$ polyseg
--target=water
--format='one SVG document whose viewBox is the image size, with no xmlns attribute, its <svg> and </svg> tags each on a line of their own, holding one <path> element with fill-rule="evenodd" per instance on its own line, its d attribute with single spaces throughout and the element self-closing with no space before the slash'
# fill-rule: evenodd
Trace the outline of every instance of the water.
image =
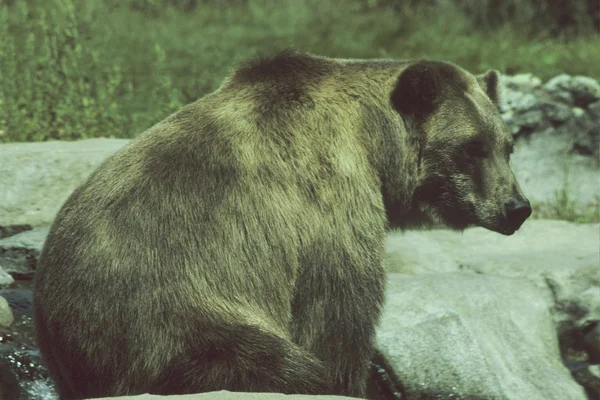
<svg viewBox="0 0 600 400">
<path fill-rule="evenodd" d="M 9 328 L 0 328 L 0 399 L 13 400 L 58 400 L 58 396 L 49 378 L 36 343 L 32 317 L 32 281 L 19 281 L 10 289 L 0 289 L 0 295 L 6 298 L 13 311 L 15 322 Z"/>
<path fill-rule="evenodd" d="M 58 400 L 59 398 L 53 387 L 51 383 L 48 379 L 40 379 L 38 380 L 21 382 L 21 387 L 27 395 L 26 399 L 33 400 Z"/>
</svg>

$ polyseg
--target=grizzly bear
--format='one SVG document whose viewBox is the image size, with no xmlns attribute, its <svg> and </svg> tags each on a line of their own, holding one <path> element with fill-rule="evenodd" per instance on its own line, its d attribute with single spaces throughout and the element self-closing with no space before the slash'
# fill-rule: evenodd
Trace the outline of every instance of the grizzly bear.
<svg viewBox="0 0 600 400">
<path fill-rule="evenodd" d="M 477 225 L 507 235 L 514 233 L 532 212 L 508 165 L 513 141 L 498 112 L 499 76 L 494 70 L 477 77 L 451 63 L 427 60 L 408 61 L 331 59 L 287 50 L 277 56 L 244 64 L 215 91 L 159 122 L 100 165 L 87 181 L 73 192 L 57 215 L 40 256 L 35 285 L 34 313 L 40 349 L 63 400 L 145 393 L 176 394 L 224 390 L 232 391 L 331 394 L 364 397 L 374 338 L 385 289 L 384 244 L 387 230 L 442 224 L 458 230 Z"/>
</svg>

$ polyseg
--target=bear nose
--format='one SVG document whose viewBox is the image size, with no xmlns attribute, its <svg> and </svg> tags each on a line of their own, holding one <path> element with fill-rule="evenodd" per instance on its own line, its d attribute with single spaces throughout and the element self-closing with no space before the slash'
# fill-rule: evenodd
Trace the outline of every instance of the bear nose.
<svg viewBox="0 0 600 400">
<path fill-rule="evenodd" d="M 512 229 L 517 230 L 532 213 L 530 202 L 526 199 L 522 199 L 514 200 L 515 199 L 509 201 L 506 205 L 506 213 L 508 222 Z"/>
</svg>

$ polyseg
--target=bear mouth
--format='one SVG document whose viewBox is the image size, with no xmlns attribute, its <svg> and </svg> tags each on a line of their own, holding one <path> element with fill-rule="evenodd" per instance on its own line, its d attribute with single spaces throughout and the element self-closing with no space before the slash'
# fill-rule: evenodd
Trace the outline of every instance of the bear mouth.
<svg viewBox="0 0 600 400">
<path fill-rule="evenodd" d="M 505 226 L 495 231 L 501 234 L 506 236 L 510 236 L 514 234 L 518 229 L 518 228 L 516 229 L 512 227 L 506 226 Z"/>
<path fill-rule="evenodd" d="M 497 218 L 495 223 L 490 226 L 482 225 L 486 229 L 499 233 L 505 236 L 510 236 L 514 234 L 520 228 L 521 224 L 517 226 L 509 220 L 505 215 L 502 215 Z"/>
</svg>

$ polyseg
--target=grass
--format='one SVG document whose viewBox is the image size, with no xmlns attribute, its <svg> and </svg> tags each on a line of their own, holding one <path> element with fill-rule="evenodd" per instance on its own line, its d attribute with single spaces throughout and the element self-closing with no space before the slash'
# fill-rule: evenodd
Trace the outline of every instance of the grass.
<svg viewBox="0 0 600 400">
<path fill-rule="evenodd" d="M 499 26 L 492 30 L 473 27 L 468 17 L 455 8 L 445 9 L 403 7 L 402 12 L 393 12 L 380 0 L 259 0 L 199 1 L 199 7 L 184 13 L 175 7 L 166 7 L 164 0 L 132 0 L 125 2 L 110 0 L 12 0 L 0 10 L 0 141 L 39 141 L 51 139 L 76 139 L 94 137 L 133 137 L 184 104 L 192 101 L 215 89 L 235 65 L 249 57 L 290 47 L 332 57 L 381 58 L 436 58 L 455 62 L 474 72 L 495 68 L 506 73 L 531 72 L 545 80 L 560 73 L 579 74 L 600 78 L 600 44 L 598 35 L 583 35 L 567 40 L 529 32 L 529 25 L 518 21 Z"/>
<path fill-rule="evenodd" d="M 579 223 L 595 223 L 600 222 L 600 196 L 595 196 L 594 199 L 587 204 L 581 204 L 572 197 L 571 176 L 573 172 L 569 167 L 565 165 L 562 186 L 554 192 L 554 197 L 552 201 L 541 203 L 532 203 L 532 217 L 536 219 L 551 219 L 564 220 Z"/>
<path fill-rule="evenodd" d="M 567 190 L 563 188 L 555 192 L 555 196 L 553 201 L 546 203 L 534 203 L 532 206 L 533 209 L 532 218 L 539 219 L 556 219 L 579 223 L 596 223 L 600 222 L 600 197 L 596 197 L 593 201 L 583 207 L 579 205 L 572 199 Z"/>
</svg>

